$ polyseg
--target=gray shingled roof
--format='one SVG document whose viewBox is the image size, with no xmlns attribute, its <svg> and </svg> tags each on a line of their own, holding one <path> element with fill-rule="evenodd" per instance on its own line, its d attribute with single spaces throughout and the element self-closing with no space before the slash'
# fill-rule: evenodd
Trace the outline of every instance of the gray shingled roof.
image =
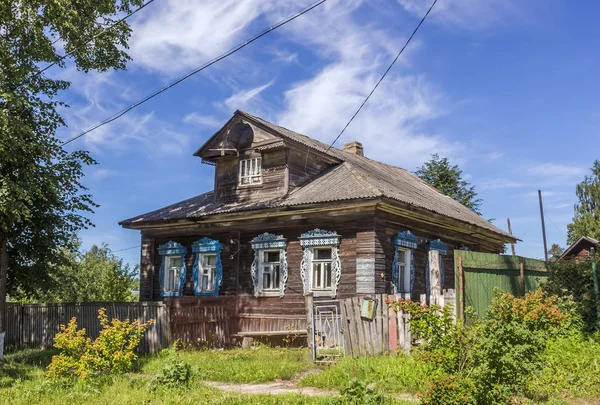
<svg viewBox="0 0 600 405">
<path fill-rule="evenodd" d="M 328 145 L 316 140 L 289 130 L 244 112 L 236 112 L 284 137 L 331 156 L 343 162 L 302 186 L 295 189 L 287 196 L 266 202 L 232 203 L 227 204 L 215 203 L 213 191 L 189 199 L 121 222 L 123 226 L 158 221 L 197 218 L 222 213 L 262 209 L 346 200 L 366 199 L 385 197 L 411 205 L 463 222 L 480 227 L 505 237 L 509 240 L 514 240 L 513 236 L 502 230 L 453 199 L 442 194 L 436 189 L 404 169 L 346 152 L 336 148 L 331 148 L 327 151 Z"/>
</svg>

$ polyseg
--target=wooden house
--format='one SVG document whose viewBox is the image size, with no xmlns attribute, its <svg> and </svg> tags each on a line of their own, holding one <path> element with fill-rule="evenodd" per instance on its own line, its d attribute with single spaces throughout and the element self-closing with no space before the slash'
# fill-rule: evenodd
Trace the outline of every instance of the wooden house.
<svg viewBox="0 0 600 405">
<path fill-rule="evenodd" d="M 417 299 L 424 293 L 431 294 L 444 288 L 454 288 L 453 249 L 464 249 L 492 253 L 503 253 L 505 243 L 517 242 L 514 237 L 403 169 L 365 157 L 361 143 L 351 142 L 338 149 L 241 111 L 236 111 L 231 119 L 193 154 L 215 168 L 214 189 L 186 200 L 119 222 L 124 228 L 141 230 L 140 300 L 163 300 L 174 306 L 224 306 L 235 320 L 232 332 L 282 331 L 291 325 L 301 328 L 306 326 L 305 295 L 311 293 L 315 300 L 329 300 L 369 294 L 398 293 Z"/>
<path fill-rule="evenodd" d="M 590 237 L 586 236 L 582 236 L 576 241 L 568 247 L 558 259 L 558 261 L 566 261 L 573 260 L 577 263 L 591 259 L 591 251 L 592 247 L 596 249 L 596 252 L 600 252 L 600 241 Z"/>
</svg>

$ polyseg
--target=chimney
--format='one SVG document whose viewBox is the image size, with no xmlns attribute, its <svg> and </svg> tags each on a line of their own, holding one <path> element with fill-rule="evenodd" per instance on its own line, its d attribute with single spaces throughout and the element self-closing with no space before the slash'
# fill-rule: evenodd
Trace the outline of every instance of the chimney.
<svg viewBox="0 0 600 405">
<path fill-rule="evenodd" d="M 355 154 L 360 156 L 364 156 L 363 150 L 363 146 L 360 142 L 354 141 L 344 144 L 343 150 L 348 153 L 350 153 Z"/>
</svg>

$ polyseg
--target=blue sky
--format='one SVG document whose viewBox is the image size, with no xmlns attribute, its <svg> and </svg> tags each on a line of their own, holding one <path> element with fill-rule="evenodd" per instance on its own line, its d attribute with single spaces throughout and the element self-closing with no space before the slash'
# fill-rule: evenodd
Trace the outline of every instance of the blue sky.
<svg viewBox="0 0 600 405">
<path fill-rule="evenodd" d="M 339 141 L 338 147 L 354 139 L 362 142 L 368 157 L 413 170 L 435 152 L 458 163 L 483 200 L 482 214 L 506 230 L 506 217 L 511 218 L 514 234 L 524 241 L 517 245 L 517 254 L 539 258 L 543 256 L 537 190 L 544 191 L 548 243 L 566 244 L 566 225 L 572 218 L 576 186 L 599 156 L 597 130 L 600 126 L 600 26 L 597 21 L 600 3 L 589 1 L 440 0 L 430 16 L 374 96 Z M 213 167 L 203 164 L 191 154 L 239 108 L 328 143 L 333 140 L 403 44 L 431 3 L 423 0 L 328 0 L 325 4 L 129 113 L 120 119 L 70 144 L 68 149 L 88 149 L 99 164 L 86 170 L 84 182 L 100 206 L 91 217 L 96 226 L 81 233 L 85 248 L 105 241 L 115 251 L 139 245 L 139 231 L 121 229 L 116 222 L 210 190 L 213 185 Z M 71 67 L 49 71 L 49 75 L 73 81 L 72 89 L 60 95 L 71 107 L 63 112 L 68 126 L 59 133 L 64 140 L 100 121 L 311 2 L 272 0 L 209 0 L 205 1 L 157 0 L 131 19 L 132 33 L 128 71 L 84 74 Z M 117 252 L 130 264 L 139 263 L 139 248 Z"/>
</svg>

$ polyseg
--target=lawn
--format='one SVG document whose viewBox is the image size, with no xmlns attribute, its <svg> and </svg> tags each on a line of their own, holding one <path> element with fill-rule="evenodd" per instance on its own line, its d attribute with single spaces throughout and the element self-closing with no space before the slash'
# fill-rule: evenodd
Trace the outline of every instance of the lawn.
<svg viewBox="0 0 600 405">
<path fill-rule="evenodd" d="M 239 404 L 247 405 L 260 404 L 343 404 L 339 396 L 311 397 L 297 394 L 273 395 L 249 395 L 226 392 L 207 385 L 204 381 L 218 381 L 234 383 L 252 383 L 298 379 L 303 373 L 319 370 L 309 359 L 307 349 L 259 348 L 249 350 L 235 349 L 224 351 L 211 350 L 203 351 L 183 351 L 177 353 L 177 357 L 193 366 L 196 373 L 189 386 L 171 387 L 156 385 L 155 380 L 173 354 L 164 353 L 160 355 L 142 357 L 135 372 L 119 376 L 94 378 L 88 381 L 67 380 L 51 381 L 45 379 L 45 366 L 49 363 L 54 352 L 29 349 L 7 354 L 0 366 L 0 404 L 66 404 L 71 405 L 92 403 L 109 405 L 126 404 Z M 406 401 L 389 397 L 386 403 L 402 405 L 415 404 L 415 401 Z M 336 387 L 345 387 L 339 374 L 335 380 Z M 324 373 L 332 373 L 330 367 Z M 321 387 L 328 386 L 322 382 Z"/>
</svg>

